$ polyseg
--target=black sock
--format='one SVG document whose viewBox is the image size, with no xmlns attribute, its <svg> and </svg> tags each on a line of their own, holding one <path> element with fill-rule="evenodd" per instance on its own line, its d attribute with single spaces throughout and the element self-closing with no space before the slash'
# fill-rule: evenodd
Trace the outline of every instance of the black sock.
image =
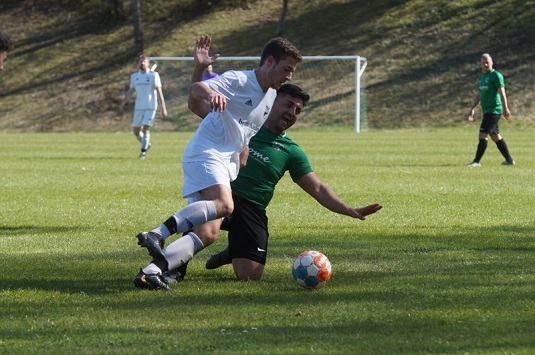
<svg viewBox="0 0 535 355">
<path fill-rule="evenodd" d="M 229 264 L 233 261 L 232 260 L 230 257 L 229 247 L 227 245 L 227 248 L 219 253 L 219 256 L 223 265 Z"/>
<path fill-rule="evenodd" d="M 506 143 L 504 139 L 502 139 L 497 142 L 496 143 L 497 147 L 503 156 L 506 160 L 506 161 L 511 162 L 513 160 L 510 154 Z"/>
<path fill-rule="evenodd" d="M 169 219 L 164 222 L 164 224 L 172 235 L 177 233 L 177 223 L 175 218 L 173 217 L 175 216 L 171 216 Z"/>
<path fill-rule="evenodd" d="M 153 264 L 157 266 L 162 272 L 163 273 L 167 271 L 168 271 L 168 262 L 165 260 L 153 260 L 152 263 Z"/>
<path fill-rule="evenodd" d="M 479 143 L 477 148 L 476 155 L 473 161 L 479 163 L 481 159 L 484 154 L 487 147 L 488 143 L 487 139 L 479 139 Z"/>
<path fill-rule="evenodd" d="M 186 274 L 187 270 L 188 263 L 184 263 L 184 264 L 180 266 L 175 269 L 177 271 L 181 274 L 181 277 L 184 278 Z"/>
</svg>

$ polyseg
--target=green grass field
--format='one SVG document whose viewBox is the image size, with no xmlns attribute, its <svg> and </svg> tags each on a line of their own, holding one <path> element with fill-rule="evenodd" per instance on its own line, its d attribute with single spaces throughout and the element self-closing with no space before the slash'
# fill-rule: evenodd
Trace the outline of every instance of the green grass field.
<svg viewBox="0 0 535 355">
<path fill-rule="evenodd" d="M 491 142 L 480 168 L 467 168 L 477 146 L 477 126 L 427 130 L 376 131 L 357 134 L 348 129 L 296 130 L 290 134 L 308 153 L 317 174 L 352 206 L 382 203 L 385 208 L 363 222 L 334 214 L 322 208 L 285 176 L 268 211 L 270 219 L 270 250 L 264 279 L 259 282 L 236 282 L 229 266 L 212 271 L 203 269 L 206 259 L 225 245 L 226 237 L 199 253 L 191 264 L 185 281 L 175 286 L 175 292 L 152 292 L 133 289 L 132 277 L 151 260 L 145 250 L 136 246 L 135 233 L 154 228 L 185 204 L 180 195 L 182 180 L 180 161 L 182 150 L 191 133 L 152 133 L 153 146 L 146 161 L 138 161 L 138 145 L 132 135 L 124 133 L 1 134 L 0 264 L 2 273 L 0 287 L 0 354 L 147 353 L 171 354 L 230 353 L 270 354 L 293 353 L 373 354 L 418 353 L 525 354 L 535 353 L 535 253 L 534 212 L 535 132 L 503 123 L 501 129 L 518 164 L 512 168 L 499 165 L 504 160 Z M 295 256 L 307 248 L 323 251 L 332 262 L 333 276 L 326 288 L 313 291 L 300 289 L 291 277 L 291 264 Z"/>
</svg>

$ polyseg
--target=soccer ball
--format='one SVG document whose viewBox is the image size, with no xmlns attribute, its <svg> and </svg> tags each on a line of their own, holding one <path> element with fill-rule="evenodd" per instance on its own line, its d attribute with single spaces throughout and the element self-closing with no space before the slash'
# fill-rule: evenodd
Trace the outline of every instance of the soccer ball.
<svg viewBox="0 0 535 355">
<path fill-rule="evenodd" d="M 306 288 L 319 288 L 324 286 L 330 279 L 332 274 L 330 261 L 328 259 L 324 254 L 318 251 L 305 251 L 298 256 L 293 262 L 292 273 L 294 278 L 301 287 Z"/>
</svg>

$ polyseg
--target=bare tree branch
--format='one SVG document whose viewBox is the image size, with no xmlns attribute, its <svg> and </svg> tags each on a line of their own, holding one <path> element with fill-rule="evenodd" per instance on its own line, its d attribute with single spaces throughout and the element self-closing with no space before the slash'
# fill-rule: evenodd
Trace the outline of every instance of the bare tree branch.
<svg viewBox="0 0 535 355">
<path fill-rule="evenodd" d="M 277 35 L 281 37 L 284 35 L 285 27 L 285 21 L 288 5 L 288 0 L 283 0 L 283 7 L 281 15 L 280 20 L 277 26 Z"/>
<path fill-rule="evenodd" d="M 142 54 L 144 49 L 144 45 L 143 34 L 141 27 L 141 12 L 139 4 L 139 0 L 131 0 L 132 15 L 134 28 L 135 52 L 138 54 Z"/>
</svg>

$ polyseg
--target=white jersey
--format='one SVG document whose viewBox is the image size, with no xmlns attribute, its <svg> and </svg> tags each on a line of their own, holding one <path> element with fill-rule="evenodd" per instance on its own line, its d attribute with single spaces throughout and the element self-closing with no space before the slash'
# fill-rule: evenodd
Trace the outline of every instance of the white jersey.
<svg viewBox="0 0 535 355">
<path fill-rule="evenodd" d="M 158 108 L 157 91 L 156 89 L 162 87 L 159 74 L 150 70 L 145 73 L 143 73 L 139 70 L 131 74 L 130 81 L 130 88 L 136 90 L 135 110 L 155 110 Z"/>
<path fill-rule="evenodd" d="M 229 182 L 236 178 L 239 170 L 239 154 L 248 144 L 251 137 L 257 133 L 267 118 L 277 94 L 276 90 L 271 88 L 264 93 L 258 82 L 254 70 L 248 71 L 228 71 L 217 77 L 203 82 L 201 82 L 226 97 L 228 103 L 224 112 L 213 111 L 206 116 L 185 149 L 182 160 L 183 163 L 202 162 L 208 162 L 220 165 L 226 169 L 228 173 Z M 185 185 L 183 191 L 186 196 L 190 191 Z"/>
</svg>

